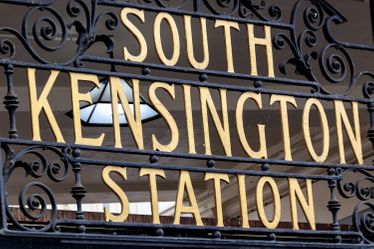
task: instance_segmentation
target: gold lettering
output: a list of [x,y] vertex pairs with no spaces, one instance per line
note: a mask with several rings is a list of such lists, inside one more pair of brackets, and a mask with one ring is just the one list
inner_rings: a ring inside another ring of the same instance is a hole
[[210,173],[206,173],[205,176],[205,181],[212,180],[214,180],[215,196],[216,213],[217,225],[219,227],[223,227],[224,225],[223,220],[222,201],[221,185],[220,182],[223,181],[227,183],[229,183],[229,176],[226,174]]
[[121,19],[125,27],[128,27],[131,33],[135,36],[138,41],[140,48],[140,53],[137,55],[132,55],[125,46],[124,49],[124,59],[127,60],[139,62],[143,62],[147,56],[147,54],[148,50],[146,41],[143,35],[139,29],[127,18],[128,14],[132,14],[137,16],[141,21],[143,23],[145,23],[145,20],[144,11],[133,8],[124,8],[121,12]]
[[115,141],[115,148],[122,148],[120,128],[119,118],[118,103],[118,96],[122,106],[124,113],[125,117],[128,123],[133,137],[139,149],[144,149],[142,127],[142,123],[140,109],[140,101],[139,84],[139,80],[132,79],[133,102],[134,108],[134,115],[132,112],[127,98],[125,94],[121,85],[121,79],[116,77],[111,77],[110,80],[111,97],[111,101],[113,117],[113,125]]
[[360,124],[359,117],[358,102],[352,102],[352,106],[353,118],[355,134],[351,125],[348,118],[343,101],[334,101],[335,107],[336,124],[337,130],[337,134],[339,147],[340,163],[346,163],[345,154],[344,142],[343,135],[343,123],[347,133],[348,137],[353,149],[354,153],[359,164],[363,164],[363,159],[361,139]]
[[282,130],[284,147],[285,159],[286,160],[292,161],[291,148],[290,135],[289,128],[288,111],[287,104],[289,103],[293,105],[293,106],[297,108],[297,104],[295,98],[290,96],[274,95],[271,96],[270,105],[271,105],[276,102],[279,102],[280,104],[281,119],[282,125]]
[[151,205],[153,220],[153,224],[160,224],[159,210],[158,207],[158,199],[157,186],[156,177],[158,176],[164,178],[166,178],[164,171],[160,169],[150,169],[142,168],[141,170],[140,168],[139,176],[142,177],[146,175],[150,176],[149,177],[149,184],[151,200]]
[[241,95],[238,101],[236,111],[237,131],[242,145],[244,149],[249,156],[253,158],[267,158],[266,138],[265,133],[265,125],[257,125],[260,143],[260,147],[258,151],[253,151],[249,145],[245,134],[243,116],[244,105],[247,99],[253,99],[261,110],[262,106],[261,93],[257,94],[249,92],[246,92]]
[[298,223],[297,206],[297,200],[295,199],[298,199],[304,213],[313,231],[314,230],[316,229],[315,221],[314,204],[313,199],[312,184],[312,180],[308,179],[306,181],[307,194],[308,198],[308,203],[306,200],[304,196],[300,186],[297,179],[291,178],[289,178],[290,204],[293,226],[294,229],[299,229]]
[[50,105],[47,98],[59,74],[59,71],[51,70],[51,73],[38,99],[37,95],[36,78],[36,70],[32,68],[27,68],[29,88],[29,97],[31,112],[32,129],[33,135],[33,140],[41,141],[40,129],[39,116],[42,109],[44,110],[46,116],[52,130],[57,141],[63,143],[65,142]]
[[252,24],[247,24],[249,46],[251,63],[251,74],[257,76],[258,74],[257,66],[256,45],[261,45],[266,47],[266,51],[268,66],[268,76],[271,77],[275,77],[274,68],[273,58],[272,43],[271,29],[270,26],[264,26],[265,36],[264,38],[258,38],[254,36],[254,25]]
[[[179,58],[180,54],[180,40],[178,31],[177,26],[173,18],[170,14],[164,12],[160,12],[156,17],[154,23],[154,35],[156,51],[161,61],[166,65],[170,66],[174,66],[177,62]],[[165,19],[170,29],[172,34],[173,44],[173,52],[172,56],[169,60],[165,54],[162,46],[161,35],[161,22]]]
[[225,39],[226,52],[227,66],[227,71],[230,72],[235,72],[234,67],[233,59],[232,44],[231,32],[231,28],[238,30],[240,30],[239,26],[237,22],[234,22],[222,20],[216,20],[215,27],[215,28],[222,27],[223,27]]
[[222,143],[227,156],[232,156],[231,149],[230,132],[229,125],[227,103],[226,89],[220,89],[221,106],[222,110],[223,122],[223,126],[220,121],[215,104],[214,103],[208,88],[204,87],[200,87],[200,98],[201,102],[202,118],[204,133],[204,137],[206,152],[207,155],[211,155],[210,136],[209,131],[208,108],[210,112]]
[[[185,212],[193,214],[196,222],[197,227],[198,226],[203,226],[203,223],[200,214],[196,199],[192,185],[192,183],[188,171],[181,171],[180,174],[179,184],[178,189],[176,203],[175,207],[174,224],[179,225],[180,221],[181,213]],[[191,206],[184,206],[183,203],[183,198],[185,190],[187,191],[187,195]]]
[[189,153],[192,154],[196,154],[195,144],[194,133],[194,129],[192,113],[191,93],[191,86],[189,85],[185,85],[184,83],[183,87],[184,93],[184,101],[186,122],[188,139],[189,149]]
[[[326,113],[320,101],[317,99],[312,98],[307,101],[304,108],[303,115],[302,124],[304,136],[308,150],[312,158],[317,162],[321,163],[325,161],[327,157],[329,152],[330,140],[329,131],[329,127]],[[320,124],[322,128],[323,143],[322,147],[322,151],[321,155],[317,155],[314,149],[310,132],[310,128],[309,123],[311,107],[314,105],[317,109],[320,117]]]
[[202,43],[203,47],[204,58],[202,62],[198,62],[195,58],[194,54],[192,30],[191,20],[191,16],[184,16],[185,31],[187,47],[187,53],[189,61],[189,62],[194,68],[199,69],[204,69],[208,66],[209,62],[209,55],[208,40],[206,22],[206,18],[200,18],[201,26]]
[[125,193],[117,183],[111,178],[110,179],[110,174],[111,172],[119,174],[124,180],[127,180],[126,168],[117,167],[113,166],[108,166],[103,169],[102,174],[102,178],[104,182],[115,194],[119,199],[121,204],[121,213],[117,215],[115,215],[109,212],[108,208],[104,208],[105,221],[110,222],[122,222],[126,221],[127,218],[129,213],[129,202],[127,197]]
[[93,75],[78,73],[70,73],[71,83],[71,91],[73,111],[74,128],[75,136],[75,143],[77,144],[97,146],[101,146],[105,136],[104,132],[97,138],[83,138],[82,133],[80,115],[80,101],[85,101],[92,104],[92,100],[89,93],[85,93],[83,94],[79,92],[78,84],[80,80],[89,81],[93,83],[98,87],[99,85],[99,81],[97,76]]
[[165,83],[155,82],[150,86],[149,91],[149,99],[153,105],[163,117],[169,127],[171,134],[171,139],[170,144],[164,145],[159,142],[154,134],[152,134],[152,139],[153,149],[162,151],[169,152],[173,151],[177,147],[179,139],[179,133],[177,125],[174,119],[164,105],[160,101],[156,95],[155,91],[159,88],[165,89],[170,96],[175,100],[175,89],[174,85],[170,85]]
[[242,217],[242,227],[245,228],[249,228],[248,209],[247,205],[246,186],[245,179],[245,175],[237,175],[238,184],[238,188],[240,200],[240,204]]
[[[258,182],[256,190],[256,195],[257,201],[256,199],[257,208],[260,220],[264,224],[266,228],[271,229],[275,229],[278,225],[280,221],[281,215],[281,207],[280,196],[278,188],[276,183],[273,178],[269,177],[261,177],[259,181]],[[273,199],[274,211],[273,219],[270,223],[266,215],[264,204],[263,190],[266,183],[269,185],[273,195]]]

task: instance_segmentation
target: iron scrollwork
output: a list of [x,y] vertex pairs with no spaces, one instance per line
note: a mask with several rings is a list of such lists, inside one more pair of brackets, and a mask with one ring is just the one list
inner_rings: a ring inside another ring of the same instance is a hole
[[[371,243],[374,241],[373,235],[374,219],[374,204],[372,200],[374,199],[374,176],[370,172],[363,170],[349,169],[341,172],[342,179],[338,181],[338,189],[341,196],[347,199],[354,198],[358,198],[360,201],[355,207],[352,214],[352,222],[355,230],[362,235],[362,242]],[[348,174],[352,173],[356,175],[358,174],[362,176],[355,180],[344,181],[344,177],[349,178]]]
[[[118,20],[117,16],[110,12],[105,11],[101,13],[96,12],[97,5],[96,1],[91,1],[90,7],[85,1],[79,0],[69,0],[66,7],[67,15],[76,20],[68,22],[59,11],[55,9],[52,5],[54,1],[47,2],[43,5],[38,5],[29,9],[23,19],[21,31],[11,27],[0,27],[0,32],[14,35],[22,44],[36,62],[46,64],[52,63],[57,63],[61,65],[68,65],[75,64],[80,55],[84,54],[92,45],[98,42],[103,42],[106,46],[108,53],[111,53],[113,48],[113,42],[107,33],[101,35],[96,33],[96,27],[102,20],[108,30],[113,30],[118,24]],[[37,50],[40,49],[45,52],[58,52],[63,51],[67,44],[67,36],[68,30],[72,30],[73,26],[75,28],[77,37],[76,46],[76,50],[69,60],[61,62],[58,62],[47,59]],[[1,59],[16,59],[16,45],[10,38],[4,38],[0,40],[0,51]],[[44,14],[35,20],[32,19],[33,14],[42,11]],[[34,40],[37,46],[32,41]]]
[[[55,183],[63,182],[67,177],[71,169],[68,158],[69,149],[62,150],[51,146],[39,146],[35,145],[23,149],[17,152],[12,151],[9,146],[2,146],[8,156],[4,168],[5,191],[7,191],[6,187],[12,178],[12,174],[16,169],[20,168],[24,170],[26,174],[26,180],[28,176],[32,179],[39,179],[46,177],[50,180]],[[18,205],[22,215],[31,221],[29,225],[19,221],[10,210],[10,206],[6,204],[6,211],[9,221],[20,230],[33,231],[57,231],[58,229],[55,225],[57,218],[57,201],[53,191],[45,182],[39,181],[33,181],[25,184],[20,191],[18,197]],[[44,221],[44,223],[33,224],[38,221]],[[55,158],[52,160],[50,159],[52,154]],[[50,207],[47,206],[49,203]]]
[[365,201],[358,204],[357,204],[354,210],[353,217],[353,224],[355,229],[363,235],[363,242],[370,243],[374,242],[374,235],[373,237],[374,231],[374,202]]
[[[287,33],[284,32],[278,33],[274,36],[274,46],[278,49],[284,49],[287,45],[293,53],[293,57],[283,62],[279,65],[280,72],[287,75],[287,65],[292,64],[296,69],[296,73],[304,76],[309,80],[315,82],[329,82],[333,84],[343,83],[348,85],[343,93],[335,93],[328,89],[325,85],[319,84],[319,86],[314,92],[328,95],[339,94],[345,96],[349,94],[357,82],[356,71],[353,59],[349,51],[345,47],[331,39],[331,23],[339,24],[344,22],[345,18],[331,7],[326,1],[311,1],[299,0],[294,6],[291,16],[291,25],[294,27]],[[318,50],[318,32],[322,33],[326,43],[320,53]],[[312,61],[317,61],[322,75],[317,74],[318,70],[312,67]],[[300,24],[298,16],[302,13],[304,22]]]
[[364,187],[365,182],[374,184],[374,176],[370,173],[366,171],[362,170],[351,169],[349,170],[345,170],[343,174],[343,176],[353,172],[353,173],[362,175],[363,176],[354,182],[351,181],[347,182],[342,181],[344,180],[339,181],[339,186],[338,184],[340,194],[345,198],[349,198],[356,197],[362,201],[366,201],[370,199],[370,198],[374,198],[374,193],[372,193],[373,189],[365,185]]
[[[299,0],[294,6],[292,11],[290,24],[294,27],[289,32],[280,32],[275,35],[273,41],[274,47],[278,49],[283,49],[287,46],[292,52],[292,57],[280,63],[279,68],[280,72],[287,76],[288,72],[287,67],[293,64],[296,73],[303,76],[308,80],[319,83],[317,88],[313,88],[313,92],[329,95],[335,95],[348,96],[360,80],[366,76],[373,78],[373,72],[367,71],[357,72],[355,65],[354,59],[350,50],[365,50],[369,52],[373,51],[374,47],[370,45],[352,44],[340,41],[333,36],[332,31],[332,25],[341,24],[348,21],[326,1],[319,0],[315,1]],[[363,85],[362,89],[364,98],[371,98],[373,85],[372,80],[368,80]],[[321,84],[321,82],[327,82],[331,84],[345,84],[346,86],[342,92],[334,92],[328,89],[328,84]],[[302,13],[303,21],[301,24],[298,17]],[[322,36],[324,39],[324,45],[320,40]],[[313,61],[316,61],[316,65],[313,65]],[[322,46],[321,51],[317,50]]]
[[282,14],[282,10],[279,6],[274,4],[270,5],[264,0],[192,0],[194,1],[184,0],[171,1],[169,0],[142,0],[140,1],[148,4],[155,3],[159,7],[163,8],[176,9],[182,9],[189,3],[193,2],[193,8],[195,12],[201,12],[203,5],[207,10],[214,15],[234,16],[238,16],[242,18],[265,21],[274,21],[278,22],[281,21]]

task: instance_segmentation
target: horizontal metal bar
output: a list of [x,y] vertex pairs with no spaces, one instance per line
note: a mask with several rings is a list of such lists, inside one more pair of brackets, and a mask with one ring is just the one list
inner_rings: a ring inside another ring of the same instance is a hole
[[98,75],[101,76],[116,76],[122,78],[139,79],[148,82],[166,82],[172,84],[177,84],[181,85],[186,84],[197,87],[208,87],[214,89],[226,89],[232,91],[244,92],[247,91],[262,93],[267,94],[276,94],[283,95],[292,96],[300,98],[315,98],[328,101],[339,100],[349,102],[354,101],[359,103],[366,104],[374,102],[373,99],[350,97],[339,95],[328,95],[316,93],[309,93],[278,90],[262,88],[250,87],[237,86],[230,84],[222,84],[218,83],[204,82],[185,80],[165,78],[165,77],[150,76],[134,74],[101,70],[90,69],[84,68],[70,67],[58,65],[44,64],[37,64],[25,62],[5,60],[0,60],[0,65],[4,65],[11,64],[18,67],[31,67],[39,69],[55,70],[59,70],[65,72],[78,72]]
[[275,21],[266,21],[250,19],[243,18],[239,17],[224,15],[219,15],[206,13],[181,10],[174,8],[167,8],[145,5],[143,4],[129,3],[125,1],[111,0],[99,0],[96,2],[100,5],[115,7],[127,7],[136,8],[149,11],[156,12],[166,12],[177,15],[189,15],[195,17],[203,17],[216,20],[218,18],[224,20],[235,21],[241,23],[250,23],[260,25],[266,25],[271,26],[276,28],[287,29],[291,29],[295,27],[291,24],[283,23]]
[[249,80],[266,82],[277,83],[289,85],[293,85],[309,87],[318,87],[319,83],[311,81],[301,80],[296,80],[285,78],[258,76],[240,73],[232,73],[214,70],[204,70],[185,67],[173,66],[168,66],[160,64],[140,62],[134,62],[126,60],[106,58],[102,57],[90,56],[85,55],[80,57],[80,61],[96,62],[108,64],[109,63],[120,65],[136,67],[142,68],[147,67],[154,69],[164,70],[168,70],[185,73],[203,74],[223,77],[235,79],[247,79]]
[[163,224],[134,223],[130,222],[114,222],[79,220],[75,220],[68,219],[64,220],[58,220],[55,225],[82,225],[98,227],[117,228],[129,228],[152,229],[162,229],[185,230],[204,231],[208,231],[213,232],[218,231],[228,233],[232,233],[247,234],[251,233],[256,234],[272,234],[270,233],[285,235],[327,235],[334,236],[338,235],[347,236],[361,236],[358,232],[349,231],[329,230],[298,230],[282,228],[272,229],[263,228],[255,227],[246,228],[236,227],[227,227],[205,226],[185,225]]
[[122,148],[106,147],[59,143],[53,142],[44,142],[20,139],[0,138],[0,142],[7,144],[28,145],[53,146],[61,148],[71,147],[72,148],[78,148],[82,150],[95,151],[124,154],[145,155],[149,156],[154,155],[162,157],[182,158],[187,159],[212,160],[224,162],[235,162],[264,164],[284,166],[293,166],[317,168],[324,168],[328,169],[331,168],[352,169],[374,171],[374,166],[366,165],[346,164],[328,163],[308,162],[292,161],[269,159],[258,159],[246,157],[232,157],[216,155],[193,154],[174,152],[167,152],[148,150],[143,150],[132,148]]
[[227,239],[205,238],[187,238],[181,237],[175,238],[171,237],[149,236],[117,235],[90,234],[62,233],[45,233],[17,231],[6,231],[4,235],[9,236],[35,238],[55,238],[66,243],[83,243],[87,245],[90,241],[97,244],[125,245],[129,243],[140,246],[153,246],[180,248],[188,247],[197,248],[223,248],[224,245],[227,248],[252,248],[256,247],[279,248],[298,248],[323,248],[346,249],[372,248],[372,245],[345,243],[318,242],[284,241],[270,241],[255,239],[248,240],[242,239]]
[[108,165],[135,168],[150,168],[167,170],[178,171],[184,170],[189,172],[204,173],[208,172],[215,173],[219,173],[237,175],[263,176],[267,176],[281,178],[294,178],[301,179],[324,180],[338,180],[340,176],[328,176],[320,175],[304,174],[286,173],[282,173],[266,171],[262,171],[229,169],[215,168],[201,167],[181,165],[172,165],[152,164],[144,163],[122,162],[117,161],[95,160],[82,158],[76,159],[70,158],[72,163],[78,162],[82,164],[97,165],[106,166]]

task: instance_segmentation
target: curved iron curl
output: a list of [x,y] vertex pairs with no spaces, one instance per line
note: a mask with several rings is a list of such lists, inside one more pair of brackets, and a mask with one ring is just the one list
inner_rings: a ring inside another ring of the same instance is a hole
[[[27,39],[20,33],[16,30],[12,28],[8,27],[0,27],[0,32],[3,32],[8,33],[15,36],[22,44],[25,47],[32,57],[32,58],[41,63],[48,63],[48,61],[41,58],[38,54],[33,48]],[[3,39],[2,41],[1,39],[1,44],[0,53],[6,55],[6,57],[1,58],[3,59],[13,59],[16,55],[16,47],[13,41],[11,41],[8,39]]]
[[[8,179],[14,170],[19,167],[23,168],[26,172],[27,175],[30,175],[35,178],[39,178],[47,175],[52,181],[57,182],[61,182],[65,180],[69,172],[70,165],[68,156],[65,152],[65,148],[62,152],[57,148],[50,146],[44,146],[35,145],[23,149],[14,154],[7,159],[6,166],[7,177]],[[59,161],[51,161],[44,156],[40,151],[40,150],[52,152],[59,157]],[[30,162],[23,161],[21,158],[28,155],[34,156],[38,159]]]
[[[0,27],[0,32],[5,32],[13,35],[21,42],[23,46],[32,57],[36,61],[43,64],[56,63],[62,65],[72,65],[82,55],[96,42],[110,39],[109,36],[105,39],[101,38],[105,35],[100,35],[101,39],[97,40],[96,26],[100,20],[105,20],[105,25],[108,30],[113,30],[117,27],[119,22],[117,17],[112,13],[108,12],[104,12],[100,14],[96,14],[96,1],[92,1],[91,9],[83,0],[69,0],[66,7],[66,10],[69,16],[75,19],[70,23],[66,23],[60,13],[51,6],[53,2],[48,5],[42,6],[34,6],[28,11],[23,19],[21,31],[15,29],[10,27]],[[62,62],[52,61],[42,56],[36,49],[38,47],[44,51],[53,52],[61,51],[67,41],[67,30],[73,27],[75,28],[78,38],[76,42],[77,46],[73,55]],[[14,59],[16,52],[16,47],[14,42],[8,39],[0,40],[0,58],[5,59]],[[31,16],[37,11],[49,12],[50,16],[42,16],[31,24],[31,29],[29,28]],[[105,41],[108,50],[112,50],[114,46]],[[33,44],[30,39],[30,33],[36,42]],[[48,42],[58,40],[52,45]],[[83,21],[79,17],[83,16]]]
[[[98,15],[94,21],[94,26],[97,26],[100,21],[103,19],[108,30],[114,30],[118,27],[119,21],[118,17],[113,13],[108,11],[105,11]],[[109,53],[113,52],[114,47],[114,43],[112,39],[107,35],[96,35],[95,38],[94,43],[97,42],[102,42],[106,45],[107,51],[105,52]]]
[[84,1],[80,0],[69,0],[69,1],[66,7],[66,11],[71,17],[76,18],[82,15],[85,20],[85,23],[79,20],[74,20],[66,26],[70,29],[74,27],[78,35],[78,38],[76,44],[78,45],[76,50],[75,55],[67,64],[74,62],[76,66],[76,61],[94,42],[96,37],[95,22],[95,17],[96,13],[94,12],[96,8],[95,6],[92,6],[92,13],[87,5]]
[[[53,52],[58,50],[63,47],[67,40],[67,29],[66,24],[62,17],[54,8],[50,7],[40,6],[36,6],[28,11],[23,20],[22,29],[22,34],[23,36],[31,46],[29,35],[30,34],[28,26],[30,22],[30,18],[33,13],[37,11],[41,11],[50,13],[53,17],[43,16],[39,17],[32,25],[32,31],[31,33],[34,39],[38,46],[45,50],[49,52]],[[60,39],[57,46],[51,46],[44,43],[49,42],[56,39]],[[58,31],[62,31],[60,35]]]
[[114,13],[107,11],[106,11],[97,16],[96,21],[95,19],[95,24],[98,24],[100,20],[105,19],[105,26],[106,26],[108,30],[115,30],[119,23],[119,19],[118,18]]
[[[34,48],[31,43],[29,36],[28,25],[30,15],[35,11],[38,10],[48,11],[57,21],[49,17],[42,17],[37,20],[34,24],[32,30],[32,34],[35,41],[41,48],[47,51],[56,51],[63,47],[66,40],[66,27],[62,17],[53,8],[49,7],[54,1],[42,6],[36,6],[30,9],[26,14],[23,20],[22,25],[21,32],[20,32],[13,28],[9,27],[1,27],[0,32],[5,32],[13,35],[21,42],[24,47],[30,54],[35,60],[41,63],[49,63],[49,61],[42,58]],[[2,59],[14,59],[16,52],[16,47],[13,41],[11,41],[8,39],[3,39],[0,43],[0,54],[7,56]],[[58,37],[57,31],[59,25],[61,30],[61,37],[60,42],[57,46],[53,47],[45,45],[42,39],[46,41],[50,41]],[[45,24],[40,27],[40,26],[41,23]]]
[[270,15],[270,16],[274,19],[272,20],[281,21],[282,17],[282,11],[280,7],[276,5],[271,5],[273,6],[270,6],[268,11]]
[[317,44],[317,37],[315,32],[311,30],[304,30],[299,36],[298,41],[298,45],[300,48],[302,52],[303,48],[303,44],[305,44],[309,47],[311,48],[316,46]]
[[316,4],[312,6],[311,6],[304,11],[304,22],[307,27],[311,30],[316,31],[320,29],[324,26],[325,23],[324,12],[320,4]]
[[[287,75],[287,65],[295,65],[295,73],[303,75],[310,81],[317,81],[311,69],[310,62],[311,59],[317,59],[317,52],[312,52],[305,54],[303,52],[303,48],[302,44],[305,42],[307,46],[311,47],[317,43],[314,32],[310,30],[307,30],[300,35],[299,39],[293,39],[288,35],[284,33],[278,33],[273,36],[273,46],[277,49],[284,49],[287,45],[292,52],[294,56],[279,63],[279,68],[280,72]],[[322,91],[319,85],[314,85],[311,91],[315,93]]]
[[[48,186],[43,183],[39,182],[32,182],[25,185],[22,189],[19,195],[19,204],[21,212],[29,219],[33,221],[43,220],[43,221],[47,220],[43,227],[37,228],[35,226],[29,227],[26,225],[21,223],[13,216],[11,210],[7,204],[6,207],[7,216],[13,224],[15,224],[19,229],[27,231],[34,231],[36,230],[40,232],[47,231],[51,229],[54,230],[57,217],[57,207],[56,200],[52,191]],[[34,193],[27,197],[26,194],[32,188],[38,188],[44,192],[47,196],[49,200],[51,206],[50,215],[48,214],[47,205],[47,201],[43,195]]]
[[[67,27],[60,14],[50,6],[53,2],[48,5],[44,6],[36,6],[30,9],[25,16],[22,23],[21,32],[13,28],[9,27],[1,27],[0,32],[5,32],[13,35],[21,42],[23,46],[37,62],[46,64],[51,62],[41,56],[35,49],[31,43],[29,36],[29,28],[28,30],[29,19],[31,15],[34,11],[41,10],[47,11],[53,15],[57,22],[50,17],[42,17],[37,20],[32,26],[32,35],[37,45],[44,50],[49,51],[57,51],[63,47],[66,41],[67,31],[66,33]],[[0,53],[4,54],[8,51],[10,51],[4,59],[14,59],[16,52],[16,46],[12,41],[8,41],[2,40],[1,44]],[[49,46],[43,43],[46,41],[50,41],[58,37],[58,26],[60,26],[61,31],[60,41],[57,46]],[[72,60],[67,63],[65,64],[70,64]]]
[[3,58],[11,59],[15,56],[16,48],[15,44],[10,40],[8,39],[4,39],[0,41],[0,55],[3,56],[5,57]]
[[[325,78],[330,82],[335,84],[344,82],[348,83],[347,89],[341,95],[348,95],[356,84],[356,75],[355,66],[352,57],[346,49],[340,45],[336,44],[327,44],[322,51],[319,59],[321,71]],[[321,86],[325,94],[336,94],[333,92],[329,91]],[[340,53],[332,53],[328,56],[328,50],[334,49]]]
[[[253,0],[240,0],[239,13],[240,17],[246,17],[251,16],[252,18],[255,16],[261,20],[264,21],[277,21],[277,22],[281,21],[282,16],[282,12],[281,8],[277,5],[272,5],[268,7],[267,8],[267,4],[265,0],[260,0],[260,2],[256,4],[255,4]],[[266,9],[268,12],[268,16],[264,14],[261,13],[265,11]]]
[[[373,175],[367,171],[363,170],[352,169],[348,169],[341,173],[341,180],[338,181],[338,188],[340,195],[347,199],[351,198],[356,197],[362,201],[370,200],[371,196],[371,189],[368,187],[362,186],[362,183],[367,182],[369,182],[374,183],[374,175]],[[358,173],[364,176],[355,181],[352,181],[344,182],[344,176],[348,174],[346,173],[351,173],[349,172]]]
[[[10,146],[6,144],[2,144],[2,148],[6,151],[7,157],[4,170],[6,188],[13,171],[17,168],[23,168],[27,175],[31,175],[32,177],[37,179],[46,176],[54,182],[61,182],[65,180],[70,170],[69,155],[72,150],[68,147],[62,149],[58,147],[37,145],[28,147],[14,153]],[[43,226],[29,226],[18,221],[16,217],[14,217],[8,205],[6,205],[6,212],[9,219],[18,229],[30,231],[50,231],[48,230],[57,231],[59,230],[56,222],[57,216],[57,206],[55,197],[52,190],[45,184],[37,181],[26,183],[19,193],[18,199],[20,210],[25,217],[32,221],[47,221],[47,223],[43,223]],[[51,161],[43,152],[50,152],[58,156],[59,161]],[[36,157],[37,159],[30,162],[21,159],[30,155]],[[47,205],[51,204],[51,210],[47,210]]]
[[[190,0],[182,0],[177,2],[179,3],[175,4],[171,4],[170,2],[175,2],[175,0],[155,0],[156,3],[161,7],[167,8],[178,9],[182,7],[188,2],[190,2]],[[148,1],[146,2],[150,2],[152,1]]]
[[[199,7],[202,3],[213,15],[224,15],[228,16],[239,15],[240,17],[253,19],[255,17],[263,21],[280,21],[282,16],[282,10],[278,5],[274,5],[268,6],[265,0],[194,0],[194,7],[195,11],[199,11]],[[177,1],[167,0],[137,0],[140,2],[150,3],[154,3],[158,6],[164,8],[175,9],[179,9],[185,6],[191,0],[181,0]],[[267,10],[267,14],[263,13]]]
[[[307,53],[304,50],[305,45],[310,48],[316,47],[317,43],[317,37],[315,33],[316,29],[309,28],[304,30],[299,34],[296,33],[297,19],[296,17],[299,12],[300,14],[300,6],[306,0],[298,0],[295,4],[292,10],[290,24],[293,25],[293,28],[289,30],[289,34],[283,33],[278,33],[274,35],[273,40],[273,44],[276,49],[281,49],[285,48],[286,43],[293,53],[293,57],[283,61],[279,65],[280,73],[287,74],[286,65],[291,64],[295,66],[295,72],[305,76],[307,80],[313,81],[317,81],[317,80],[312,71],[311,62],[310,64],[311,59],[317,59],[318,53],[314,51]],[[311,6],[308,9],[304,11],[304,16],[309,16],[309,14],[305,14],[311,11]],[[321,87],[311,89],[314,92],[320,92]],[[317,4],[315,1],[311,4]],[[314,7],[318,10],[320,8]]]
[[370,243],[369,244],[374,242],[374,236],[373,238],[374,230],[374,202],[364,201],[357,204],[354,209],[352,217],[353,225],[356,231],[361,233],[362,237],[361,236],[362,241],[360,242],[368,243]]
[[[239,1],[241,0],[231,0],[233,1],[227,0],[203,0],[203,1],[208,9],[214,14],[217,15],[226,15],[230,16],[238,12],[239,10]],[[213,2],[217,2],[215,4],[211,3]],[[218,7],[214,5],[218,5],[219,9]],[[229,3],[233,2],[232,3],[232,4]]]
[[154,3],[158,6],[164,8],[175,9],[179,9],[183,7],[187,2],[190,2],[190,0],[180,0],[175,4],[176,1],[170,0],[138,0],[138,2],[144,2],[148,4]]
[[86,23],[89,24],[90,20],[89,15],[90,17],[90,11],[87,5],[84,1],[80,0],[69,0],[67,5],[66,8],[67,13],[72,17],[76,17],[80,16],[82,11],[84,11],[85,16],[87,19],[86,18]]
[[366,80],[363,86],[362,91],[364,97],[369,99],[370,98],[374,98],[374,72],[368,71],[362,71],[364,72],[360,72],[360,73],[357,77],[357,81],[362,78],[366,76],[367,76],[371,79]]
[[104,20],[105,25],[107,29],[112,31],[116,29],[119,23],[118,17],[114,14],[108,11],[101,12],[98,16],[96,13],[96,0],[92,4],[92,8],[91,13],[85,2],[81,0],[70,0],[67,6],[67,11],[69,15],[73,17],[77,17],[83,13],[85,17],[86,21],[86,25],[84,25],[78,20],[74,21],[67,26],[71,28],[74,26],[78,34],[78,41],[77,39],[78,49],[76,55],[70,62],[74,62],[74,65],[80,67],[84,65],[80,61],[80,57],[94,44],[98,42],[102,42],[106,45],[107,53],[112,54],[114,45],[113,42],[109,36],[105,34],[100,34],[100,35],[96,33],[96,27],[101,20]]

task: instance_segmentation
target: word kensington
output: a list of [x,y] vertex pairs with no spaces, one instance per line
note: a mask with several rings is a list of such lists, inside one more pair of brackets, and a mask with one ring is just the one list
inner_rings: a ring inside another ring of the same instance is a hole
[[[232,145],[233,141],[231,129],[235,129],[237,132],[240,144],[247,155],[252,158],[268,158],[267,145],[269,140],[266,136],[266,127],[262,124],[257,124],[257,129],[259,144],[252,144],[250,137],[246,135],[245,127],[250,123],[250,119],[244,119],[244,108],[246,103],[259,111],[265,107],[262,94],[248,91],[243,93],[236,99],[235,118],[234,128],[229,120],[227,89],[219,89],[219,102],[215,103],[211,93],[218,90],[212,90],[206,87],[198,87],[201,124],[195,124],[193,116],[191,94],[192,86],[184,83],[182,87],[185,119],[184,122],[187,129],[188,153],[196,154],[196,137],[193,128],[198,125],[203,127],[203,141],[205,149],[204,154],[211,155],[213,146],[222,146],[227,156],[233,156]],[[128,98],[120,84],[122,79],[115,77],[110,77],[109,82],[111,97],[111,104],[113,112],[113,132],[114,136],[113,147],[122,148],[122,142],[121,129],[130,129],[134,141],[138,149],[144,149],[143,125],[141,120],[140,97],[140,87],[139,80],[132,80],[134,113],[132,112]],[[330,126],[324,106],[318,98],[308,98],[305,103],[301,120],[304,139],[308,151],[312,159],[316,162],[325,162],[329,154],[330,144]],[[346,150],[347,144],[344,134],[346,133],[358,163],[363,165],[362,145],[360,133],[359,110],[357,102],[351,102],[352,115],[349,114],[343,101],[337,99],[333,102],[335,117],[336,135],[338,143],[340,163],[346,163]],[[42,141],[41,130],[39,122],[41,112],[43,109],[57,142],[65,142],[62,132],[48,100],[48,96],[60,72],[52,71],[40,95],[37,95],[36,86],[36,70],[29,68],[28,73],[33,140]],[[164,132],[170,134],[170,140],[166,143],[161,141],[154,133],[151,137],[152,150],[171,152],[176,150],[181,140],[177,121],[158,96],[161,92],[176,102],[177,85],[160,82],[149,83],[148,92],[148,98],[167,125],[169,130]],[[94,86],[99,86],[99,79],[96,75],[76,73],[69,73],[71,82],[71,101],[72,99],[75,144],[101,146],[106,136],[105,133],[98,134],[98,138],[88,138],[83,136],[80,113],[80,101],[92,103],[90,93],[83,93],[79,91],[79,81],[89,82]],[[268,105],[279,107],[280,123],[276,125],[282,126],[284,160],[292,161],[292,148],[288,112],[290,108],[298,108],[295,97],[283,95],[271,94]],[[317,152],[311,136],[310,119],[312,110],[316,110],[322,132],[322,147]],[[209,114],[211,115],[214,126],[222,144],[212,144],[210,135],[212,128],[210,121]],[[120,126],[118,110],[122,106],[124,114],[128,122],[128,128]],[[222,111],[217,110],[219,105]],[[352,121],[348,116],[352,116]]]

